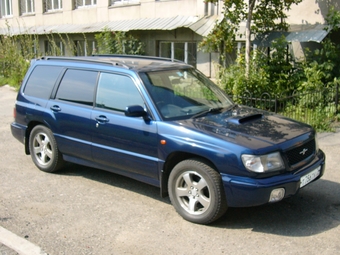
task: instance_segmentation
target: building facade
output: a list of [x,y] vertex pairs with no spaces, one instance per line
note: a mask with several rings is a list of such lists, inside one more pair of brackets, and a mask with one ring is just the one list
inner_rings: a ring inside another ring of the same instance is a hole
[[[99,33],[107,29],[114,31],[126,31],[143,42],[145,46],[145,53],[149,55],[172,58],[184,61],[195,66],[209,77],[215,77],[215,65],[218,61],[218,53],[207,53],[200,50],[198,45],[204,36],[208,35],[222,15],[222,7],[223,1],[219,1],[215,4],[206,3],[202,0],[0,0],[0,34],[5,35],[28,34],[37,35],[39,39],[39,54],[45,55],[50,53],[50,40],[52,36],[60,49],[60,55],[90,55],[96,52],[95,34]],[[320,31],[324,23],[330,4],[339,8],[338,0],[321,1],[305,0],[297,6],[293,6],[287,21],[291,24],[291,28],[301,34],[301,31],[314,30]],[[292,43],[297,44],[297,48],[305,43],[314,42],[309,38],[302,40],[293,35]],[[72,41],[76,48],[71,48],[65,45],[65,41]],[[295,50],[298,55],[302,53]]]
[[[0,33],[5,35],[22,34],[38,34],[40,54],[49,53],[49,38],[55,37],[63,55],[92,55],[96,50],[94,35],[106,29],[114,31],[126,31],[143,42],[145,46],[145,53],[148,55],[166,57],[184,61],[195,66],[209,76],[214,76],[213,63],[218,60],[218,54],[206,53],[198,50],[198,44],[212,29],[220,13],[219,6],[205,3],[201,0],[77,0],[0,0],[1,17],[0,22]],[[76,52],[62,43],[70,40],[76,45]]]

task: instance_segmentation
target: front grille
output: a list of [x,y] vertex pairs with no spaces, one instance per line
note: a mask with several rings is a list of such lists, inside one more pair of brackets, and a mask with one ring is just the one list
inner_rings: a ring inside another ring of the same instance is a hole
[[313,140],[306,142],[308,143],[303,144],[300,146],[290,150],[286,151],[286,153],[285,153],[290,166],[293,166],[298,163],[308,158],[315,153],[315,141],[313,138]]

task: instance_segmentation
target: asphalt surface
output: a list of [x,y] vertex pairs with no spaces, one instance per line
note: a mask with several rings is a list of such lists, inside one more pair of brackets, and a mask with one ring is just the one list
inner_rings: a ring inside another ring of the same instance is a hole
[[[160,198],[159,189],[121,176],[99,170],[76,165],[71,165],[55,174],[44,173],[36,168],[29,157],[24,154],[23,146],[11,136],[10,126],[16,94],[10,87],[0,87],[0,139],[0,227],[11,233],[16,237],[41,249],[41,254],[57,255],[62,254],[189,254],[340,254],[340,167],[338,163],[340,156],[340,129],[335,133],[323,133],[319,135],[319,146],[327,155],[325,175],[321,179],[306,186],[295,196],[274,204],[248,208],[229,208],[225,216],[211,225],[205,226],[193,224],[182,219],[175,211],[167,198]],[[9,235],[0,235],[0,254],[5,255],[26,254],[20,250],[23,244],[14,241],[10,247],[3,244]]]

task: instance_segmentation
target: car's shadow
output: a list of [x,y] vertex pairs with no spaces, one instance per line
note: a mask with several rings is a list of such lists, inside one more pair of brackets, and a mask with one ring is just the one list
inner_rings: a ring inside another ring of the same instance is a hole
[[75,176],[79,176],[119,188],[125,189],[151,198],[160,201],[165,202],[170,204],[169,199],[163,198],[160,195],[160,189],[156,187],[121,175],[102,170],[75,164],[67,164],[64,168],[60,169],[56,174],[60,175]]
[[[326,180],[321,179],[307,186],[294,196],[277,203],[260,206],[245,208],[229,208],[226,214],[220,219],[208,226],[212,227],[231,229],[251,229],[251,231],[287,236],[310,236],[315,235],[336,227],[340,225],[340,184]],[[146,196],[164,203],[170,203],[169,198],[161,198],[159,188],[119,175],[97,169],[71,164],[58,172],[58,174],[72,176],[79,176],[127,190]]]
[[306,187],[293,197],[287,198],[280,202],[261,206],[246,208],[230,208],[222,218],[213,224],[213,226],[230,229],[250,229],[256,232],[267,233],[286,236],[310,236],[315,235],[336,227],[340,225],[340,184],[326,180],[320,179]]

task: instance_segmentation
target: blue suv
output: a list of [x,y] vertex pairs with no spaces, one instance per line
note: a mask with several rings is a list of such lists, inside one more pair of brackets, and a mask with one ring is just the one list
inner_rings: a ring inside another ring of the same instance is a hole
[[35,165],[42,171],[53,172],[63,167],[65,161],[105,170],[130,177],[158,187],[162,196],[168,195],[177,212],[186,220],[207,225],[222,216],[229,207],[246,207],[276,202],[295,194],[302,188],[323,175],[325,167],[325,155],[318,147],[315,131],[308,125],[264,111],[235,104],[222,90],[196,69],[184,63],[153,57],[118,55],[103,55],[88,57],[45,57],[33,60],[18,93],[15,108],[15,119],[11,126],[12,135],[24,144],[26,155],[30,154]]

